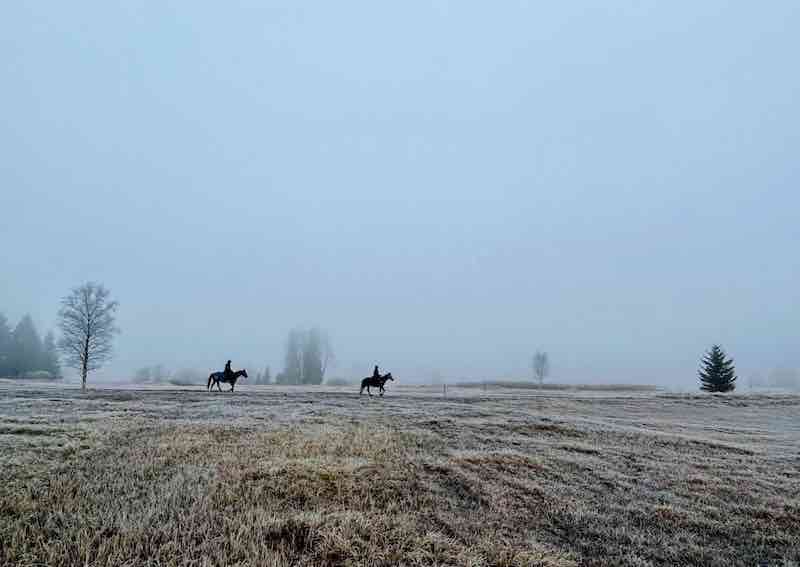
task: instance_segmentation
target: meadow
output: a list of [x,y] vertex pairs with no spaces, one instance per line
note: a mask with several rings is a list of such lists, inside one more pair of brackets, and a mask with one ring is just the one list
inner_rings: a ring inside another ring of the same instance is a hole
[[357,388],[238,386],[235,393],[208,393],[201,387],[99,388],[85,393],[63,386],[0,382],[0,564],[24,566],[398,565],[517,566],[800,566],[800,396],[773,394],[697,395],[611,389],[605,392],[493,388],[466,388],[416,387],[388,384],[385,398],[357,396]]

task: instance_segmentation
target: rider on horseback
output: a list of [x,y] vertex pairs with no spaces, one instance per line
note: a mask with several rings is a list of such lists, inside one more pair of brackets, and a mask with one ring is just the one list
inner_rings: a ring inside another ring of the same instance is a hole
[[231,360],[228,360],[225,366],[223,373],[225,379],[228,380],[232,378],[234,374],[234,373],[231,368]]
[[373,375],[365,378],[361,382],[361,388],[359,394],[361,395],[366,388],[368,393],[371,397],[370,387],[377,387],[379,390],[379,395],[383,396],[385,390],[384,386],[387,381],[394,381],[391,373],[388,373],[382,376],[379,371],[377,364],[374,368]]

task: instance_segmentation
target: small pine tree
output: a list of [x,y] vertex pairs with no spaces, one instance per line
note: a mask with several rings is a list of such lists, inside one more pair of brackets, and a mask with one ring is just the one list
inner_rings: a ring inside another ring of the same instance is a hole
[[711,349],[706,353],[702,360],[701,367],[698,373],[701,383],[701,390],[711,392],[727,392],[735,390],[736,375],[733,360],[727,357],[723,349],[718,345],[713,345]]
[[41,369],[51,373],[53,377],[60,377],[61,373],[55,337],[52,331],[47,333],[44,340]]

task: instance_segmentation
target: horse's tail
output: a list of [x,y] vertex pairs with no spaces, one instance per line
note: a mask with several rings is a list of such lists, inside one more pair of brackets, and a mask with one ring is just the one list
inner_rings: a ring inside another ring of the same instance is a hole
[[369,379],[368,378],[364,378],[361,382],[361,386],[360,390],[359,395],[363,394],[363,391],[366,386]]

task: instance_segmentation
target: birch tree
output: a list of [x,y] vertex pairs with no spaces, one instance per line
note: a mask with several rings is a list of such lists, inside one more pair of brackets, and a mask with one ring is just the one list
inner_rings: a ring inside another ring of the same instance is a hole
[[102,367],[112,356],[113,338],[119,331],[115,323],[115,316],[118,306],[118,302],[110,300],[109,291],[102,285],[91,281],[73,289],[69,295],[64,298],[58,316],[61,336],[57,344],[64,358],[64,363],[80,372],[83,391],[85,390],[88,373]]
[[532,359],[531,364],[535,379],[538,380],[540,387],[543,383],[543,380],[549,373],[550,366],[548,354],[542,351],[537,351]]

